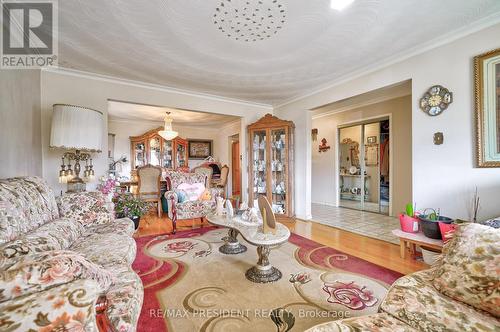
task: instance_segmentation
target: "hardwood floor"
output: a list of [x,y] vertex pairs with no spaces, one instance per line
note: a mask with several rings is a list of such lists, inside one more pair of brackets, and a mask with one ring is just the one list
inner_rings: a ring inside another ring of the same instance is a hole
[[[323,225],[313,222],[281,217],[277,220],[287,226],[293,232],[299,235],[319,243],[371,262],[403,274],[407,274],[428,268],[428,266],[422,262],[413,260],[409,255],[404,259],[400,257],[400,250],[398,245],[393,244],[383,241],[370,238],[346,231],[332,227]],[[159,234],[170,234],[172,231],[172,222],[165,216],[159,219],[156,215],[151,214],[141,217],[140,225],[138,230],[135,235],[137,237]],[[177,226],[178,231],[201,226],[201,219],[178,221]],[[208,222],[204,220],[203,225],[207,226]]]

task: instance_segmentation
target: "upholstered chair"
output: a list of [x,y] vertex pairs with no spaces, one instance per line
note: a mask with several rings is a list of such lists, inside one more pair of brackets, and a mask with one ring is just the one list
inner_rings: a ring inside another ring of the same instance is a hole
[[161,217],[161,189],[160,187],[162,171],[161,167],[149,165],[137,168],[138,185],[137,192],[137,196],[142,200],[148,202],[153,202],[157,204],[158,213],[158,217],[162,218]]
[[220,179],[216,182],[214,182],[214,183],[217,188],[221,188],[224,194],[226,193],[226,187],[228,179],[229,171],[229,167],[226,165],[224,165],[221,169]]
[[216,198],[221,195],[221,190],[214,188],[208,188],[207,177],[205,174],[197,173],[187,173],[172,171],[167,173],[166,181],[168,190],[164,195],[167,201],[168,207],[168,216],[172,221],[174,234],[176,231],[176,221],[181,220],[196,219],[200,218],[202,223],[204,217],[215,211],[216,203]]
[[203,174],[207,176],[207,187],[210,188],[212,184],[213,169],[211,167],[207,166],[199,166],[193,169],[194,173],[201,174]]

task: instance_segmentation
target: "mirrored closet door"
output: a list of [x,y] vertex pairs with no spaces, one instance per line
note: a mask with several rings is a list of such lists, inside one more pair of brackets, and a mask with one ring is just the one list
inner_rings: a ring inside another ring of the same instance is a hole
[[339,200],[339,206],[349,208],[385,214],[389,214],[389,119],[383,119],[375,122],[370,122],[347,126],[339,127],[339,168],[339,180],[338,184]]

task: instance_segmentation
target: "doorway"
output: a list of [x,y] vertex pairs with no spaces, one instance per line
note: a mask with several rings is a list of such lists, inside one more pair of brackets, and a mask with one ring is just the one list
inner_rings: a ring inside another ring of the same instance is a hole
[[240,136],[236,135],[232,137],[231,149],[232,181],[232,196],[241,196],[241,159],[240,146],[239,137]]
[[390,183],[389,177],[390,163],[389,153],[390,131],[390,121],[388,117],[339,127],[338,132],[339,151],[338,188],[339,206],[342,207],[378,213],[388,215],[390,203],[389,189]]

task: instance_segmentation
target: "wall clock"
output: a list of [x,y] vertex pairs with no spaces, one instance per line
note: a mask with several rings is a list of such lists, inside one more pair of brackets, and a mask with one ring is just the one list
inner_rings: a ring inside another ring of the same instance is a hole
[[453,101],[453,94],[447,89],[439,85],[435,85],[430,88],[423,96],[420,101],[420,108],[426,113],[431,116],[436,116],[442,113]]

